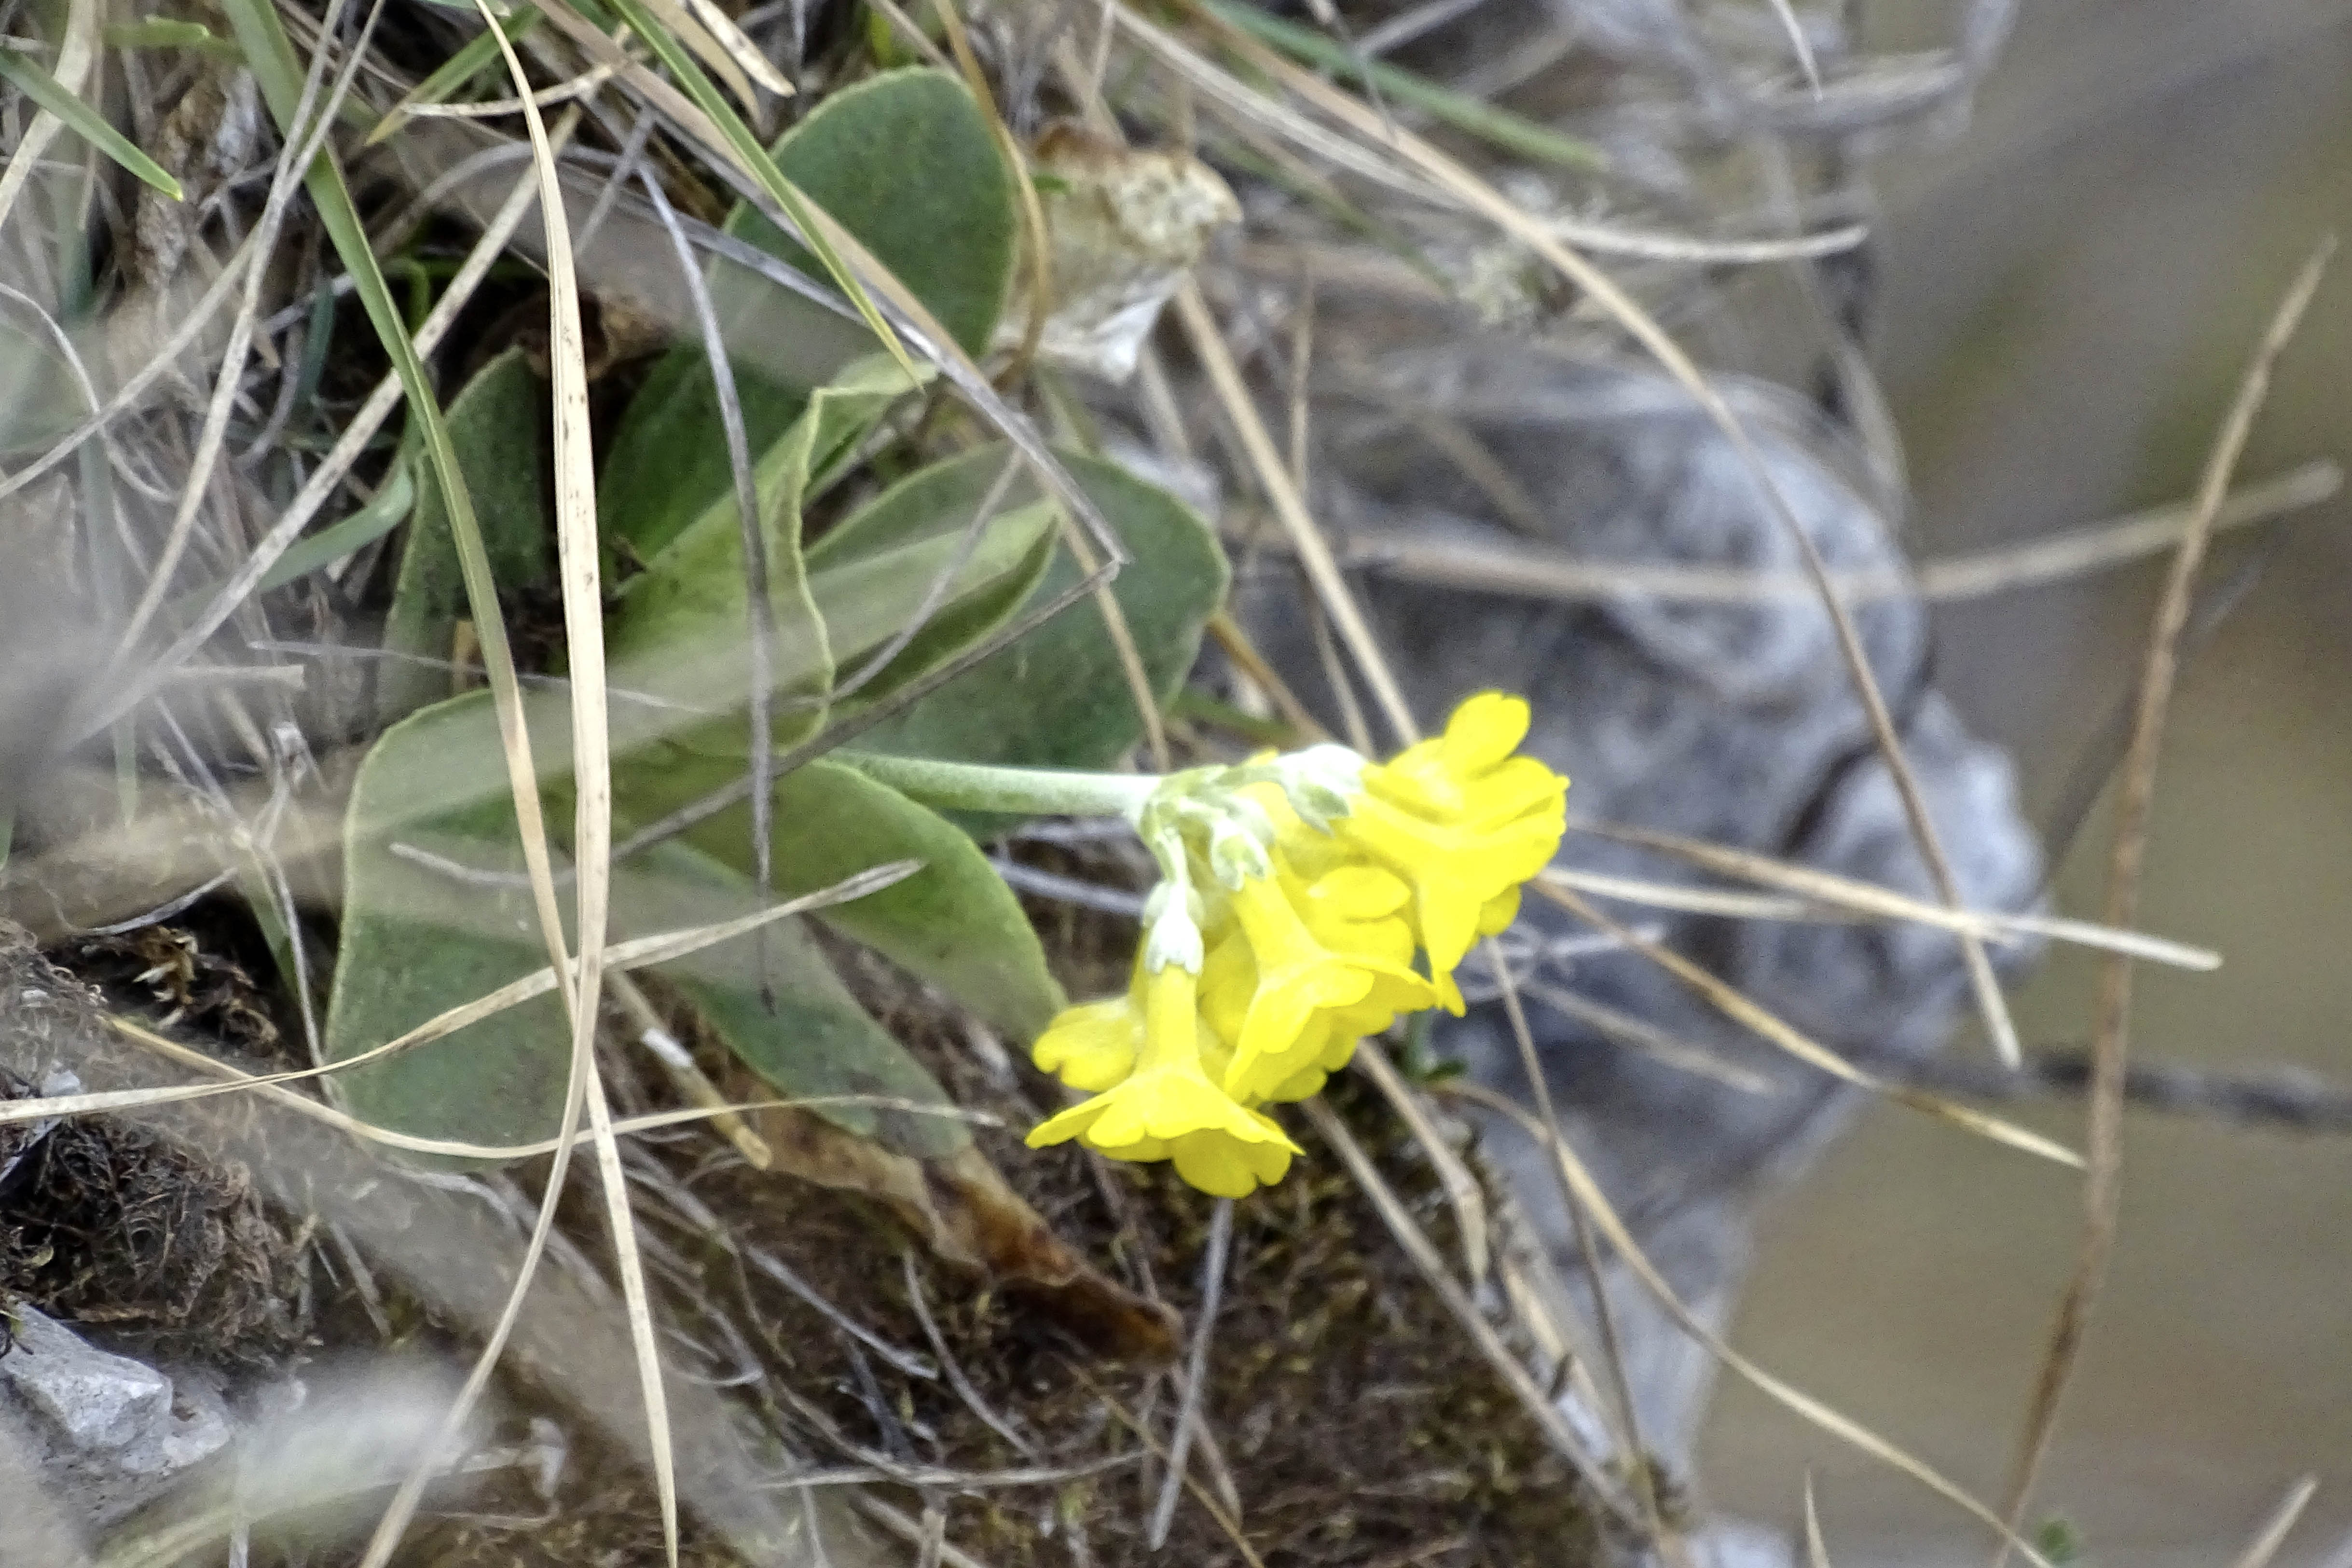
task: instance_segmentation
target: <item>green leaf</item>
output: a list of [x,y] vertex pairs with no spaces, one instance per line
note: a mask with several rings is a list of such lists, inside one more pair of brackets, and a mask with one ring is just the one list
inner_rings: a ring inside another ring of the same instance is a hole
[[818,209],[787,175],[693,59],[673,30],[660,24],[638,0],[605,0],[605,6],[646,43],[726,143],[739,163],[809,239],[823,270],[836,283],[876,337],[911,377],[918,368],[867,290],[865,280],[845,262],[831,235],[816,220]]
[[[1024,1041],[1040,1032],[1063,1005],[1063,995],[1046,970],[1041,947],[1016,900],[969,837],[938,815],[845,765],[818,760],[774,781],[772,862],[775,891],[786,897],[824,888],[866,868],[902,858],[921,860],[924,869],[856,903],[828,910],[814,917],[953,995],[991,1023]],[[741,775],[741,763],[675,746],[654,746],[633,757],[615,777],[616,809],[640,826],[721,788]],[[747,878],[753,864],[751,812],[742,803],[688,829],[684,840]]]
[[[684,995],[719,1037],[782,1096],[794,1100],[870,1095],[952,1110],[952,1103],[929,1073],[857,1005],[803,921],[794,917],[663,964],[656,972]],[[671,840],[616,867],[613,909],[618,937],[644,936],[733,919],[761,907],[754,883],[732,868],[683,843]],[[812,1113],[900,1153],[924,1158],[950,1153],[971,1142],[967,1126],[958,1119],[882,1106],[841,1104],[810,1106]]]
[[914,623],[937,580],[947,575],[940,605],[881,670],[866,679],[856,696],[867,702],[960,651],[1009,616],[1050,565],[1055,511],[1044,502],[993,513],[967,553],[963,548],[961,523],[867,556],[835,563],[811,576],[811,590],[824,620],[836,659],[845,666],[861,662]]
[[[900,280],[969,351],[981,352],[992,332],[1013,263],[1013,193],[982,113],[962,84],[937,70],[886,73],[832,95],[776,142],[772,160],[784,177],[832,216]],[[600,510],[607,533],[646,559],[732,486],[729,458],[703,346],[681,344],[657,363],[622,420],[600,479]],[[746,268],[721,259],[710,273],[714,310],[729,350],[751,451],[756,460],[797,418],[805,388],[832,383],[852,361],[874,353],[877,342],[866,330],[778,289]],[[813,258],[746,205],[736,208],[726,230],[815,276],[824,275]]]
[[[827,532],[808,552],[813,588],[840,664],[848,668],[909,623],[938,573],[954,561],[969,528],[1003,468],[1002,454],[977,453],[936,464],[906,478]],[[1021,487],[1009,482],[996,500],[996,508],[934,614],[898,654],[847,700],[870,704],[980,640],[1003,624],[1044,578],[1053,561],[1057,510],[1047,501],[1013,502]]]
[[[448,437],[475,510],[495,584],[509,593],[543,582],[552,571],[546,475],[549,406],[546,388],[520,349],[509,349],[483,366],[445,415]],[[426,476],[404,550],[382,647],[389,652],[440,660],[450,658],[455,625],[469,615],[468,593],[440,487]],[[377,679],[378,721],[388,723],[448,694],[452,683],[446,670],[397,659],[385,661]]]
[[[709,509],[732,494],[732,470],[706,357],[699,349],[680,346],[657,360],[623,416],[599,474],[599,531],[609,547],[626,551],[638,563],[649,560]],[[748,447],[755,466],[786,435],[807,404],[807,387],[781,384],[739,356],[733,365]]]
[[[1141,738],[1141,723],[1118,658],[1097,606],[1082,601],[1023,639],[859,737],[861,749],[914,756],[1030,766],[1097,768],[1108,765]],[[1229,574],[1222,551],[1207,525],[1174,497],[1105,460],[1064,453],[1063,462],[1125,543],[1133,559],[1112,583],[1154,692],[1164,704],[1180,689],[1195,658],[1205,623],[1223,600]],[[1040,600],[1077,582],[1080,574],[1066,555],[1059,555],[1032,596]],[[986,477],[1003,460],[1004,448],[996,446],[959,459]],[[1034,493],[1026,473],[1013,486],[1016,498]]]
[[8,388],[9,395],[0,402],[0,453],[35,452],[47,448],[58,437],[73,428],[87,407],[68,366],[47,336],[22,330],[12,321],[0,321],[0,385]]
[[[607,629],[614,684],[665,696],[715,712],[748,700],[750,595],[739,511],[730,485],[665,543],[626,588]],[[834,658],[810,591],[802,555],[802,506],[814,480],[820,480],[908,385],[894,363],[876,357],[855,366],[838,383],[812,394],[798,420],[762,456],[753,476],[762,514],[768,584],[776,634],[772,674],[774,689],[783,697],[821,697],[831,681]],[[806,732],[822,719],[822,709],[803,700],[798,723],[778,729],[780,742]]]
[[[524,887],[467,886],[393,852],[399,843],[471,867],[519,875],[524,869],[520,838],[499,758],[498,729],[488,693],[477,691],[420,710],[383,732],[357,770],[346,818],[343,908],[338,959],[324,1030],[326,1058],[338,1061],[394,1038],[436,1016],[547,965],[530,893]],[[494,1144],[520,1143],[548,1136],[560,1122],[569,1063],[569,1038],[561,1002],[551,995],[530,1000],[393,1058],[331,1078],[332,1093],[346,1110],[373,1123],[419,1135]],[[551,704],[532,736],[553,773],[568,755],[569,737]]]
[[177,180],[120,132],[97,110],[71,93],[38,66],[12,49],[0,48],[0,77],[16,85],[26,96],[129,173],[177,202],[184,195]]
[[[845,227],[912,292],[970,354],[984,353],[993,332],[1013,269],[1017,223],[1013,182],[992,139],[986,115],[961,81],[940,69],[917,68],[885,72],[833,94],[776,143],[773,155],[780,171]],[[744,209],[728,226],[740,237],[814,275],[814,259],[758,214]]]

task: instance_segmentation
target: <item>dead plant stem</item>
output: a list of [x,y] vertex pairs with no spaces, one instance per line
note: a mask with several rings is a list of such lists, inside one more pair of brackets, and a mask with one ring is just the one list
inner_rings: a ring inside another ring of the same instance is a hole
[[[2158,763],[2179,667],[2179,643],[2211,528],[2267,393],[2273,365],[2294,334],[2336,247],[2332,234],[2321,241],[2285,291],[2253,353],[2205,466],[2190,525],[2174,555],[2149,636],[2136,704],[2131,741],[2124,762],[2102,918],[2108,926],[2127,926],[2136,917],[2147,843]],[[2003,1513],[2010,1529],[1993,1555],[1995,1568],[2005,1563],[2055,1430],[2059,1411],[2112,1256],[2122,1193],[2123,1127],[2133,968],[2128,956],[2105,955],[2098,973],[2085,1133],[2087,1163],[2074,1268],[2060,1299],[2007,1483]]]

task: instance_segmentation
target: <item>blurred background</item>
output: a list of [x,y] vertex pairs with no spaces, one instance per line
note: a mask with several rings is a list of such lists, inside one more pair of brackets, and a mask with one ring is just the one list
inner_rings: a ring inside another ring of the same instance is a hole
[[[2189,494],[2253,344],[2296,268],[2324,231],[2352,237],[2352,8],[2316,0],[2083,0],[2027,5],[1967,128],[1880,166],[1884,259],[1877,351],[1914,466],[1914,551],[1926,557],[2011,542]],[[2095,1563],[2228,1564],[2298,1475],[2322,1485],[2280,1563],[2352,1564],[2352,1144],[2134,1114],[2128,1128],[2124,1236],[2041,1491],[2041,1512],[2072,1521]],[[2139,973],[2132,1048],[2147,1058],[2217,1068],[2296,1065],[2352,1080],[2352,509],[2344,500],[2221,542],[2208,577],[2272,551],[2259,581],[2185,673],[2161,766],[2141,923],[2228,953],[2217,975]],[[1869,1116],[1768,1223],[1737,1337],[1755,1355],[1987,1496],[1996,1495],[2077,1235],[2076,1186],[2063,1175],[1894,1110]],[[2078,756],[2129,689],[2164,567],[1951,606],[1937,624],[1941,682],[1978,731],[2011,746],[2037,822],[2057,810]],[[1776,1528],[1799,1520],[1804,1475],[1814,1477],[1832,1560],[1843,1564],[1983,1563],[1987,1542],[1939,1501],[1727,1382],[1703,1456],[1714,1502]],[[2240,482],[2352,451],[2352,269],[2340,259],[2281,367]],[[2095,965],[2073,952],[2048,961],[2018,1000],[2029,1040],[2074,1044],[2088,1037]],[[2110,837],[2104,802],[2057,872],[2054,900],[2069,914],[2097,914]],[[1948,31],[1946,5],[1875,1],[1863,7],[1865,47],[1927,47]],[[2028,1115],[2079,1137],[2079,1106]]]

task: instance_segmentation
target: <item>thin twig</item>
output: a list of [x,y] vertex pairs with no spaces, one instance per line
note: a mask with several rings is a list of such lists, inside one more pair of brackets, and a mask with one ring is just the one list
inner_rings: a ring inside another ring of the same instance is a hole
[[[2102,920],[2110,926],[2127,926],[2136,917],[2159,753],[2178,668],[2179,646],[2211,527],[2267,393],[2273,364],[2294,334],[2335,250],[2334,236],[2323,238],[2284,294],[2251,360],[2210,453],[2199,489],[2194,521],[2175,555],[2150,633],[2121,786]],[[2075,1265],[2057,1309],[2009,1477],[2003,1512],[2012,1533],[2027,1507],[2111,1257],[2121,1198],[2123,1120],[2132,971],[2129,958],[2114,954],[2102,963],[2098,977],[2090,1099],[2084,1128],[2088,1160]],[[1993,1557],[1997,1568],[2008,1556],[2006,1537]]]
[[1038,1446],[1015,1427],[981,1395],[956,1357],[930,1311],[919,1272],[911,1251],[900,1252],[906,1291],[940,1369],[961,1399],[978,1418],[1024,1457],[1037,1462],[1044,1457]]
[[721,1109],[729,1103],[726,1097],[701,1069],[642,990],[616,966],[609,966],[612,955],[608,953],[607,984],[637,1027],[637,1042],[658,1061],[688,1103],[714,1110],[713,1130],[728,1140],[751,1168],[764,1173],[773,1166],[773,1151],[740,1114]]
[[1419,738],[1419,730],[1407,700],[1325,540],[1277,452],[1219,329],[1196,285],[1188,280],[1174,295],[1177,315],[1260,485],[1282,523],[1318,595],[1364,677],[1397,739],[1408,743]]
[[[763,903],[773,890],[772,693],[775,647],[778,637],[762,511],[731,359],[704,273],[654,172],[640,166],[639,180],[673,245],[701,335],[734,491],[748,608],[749,667],[750,805],[756,896]],[[754,961],[765,988],[765,945]]]
[[1368,1037],[1360,1042],[1353,1062],[1369,1077],[1412,1133],[1437,1175],[1441,1187],[1454,1211],[1464,1256],[1466,1280],[1475,1289],[1486,1282],[1492,1264],[1493,1247],[1485,1196],[1476,1180],[1452,1144],[1442,1135],[1424,1100],[1402,1076],[1375,1038]]
[[1197,1424],[1202,1419],[1210,1349],[1224,1284],[1233,1228],[1234,1200],[1221,1197],[1213,1205],[1212,1222],[1201,1265],[1201,1300],[1184,1368],[1184,1386],[1167,1459],[1168,1474],[1148,1524],[1146,1542],[1154,1552],[1166,1545]]
[[[1224,1533],[1249,1568],[1266,1568],[1262,1559],[1243,1533],[1239,1521],[1187,1472],[1180,1471],[1185,1487]],[[1097,1384],[1083,1368],[1072,1367],[1073,1374],[1157,1458],[1165,1463],[1171,1456],[1151,1434],[1147,1421],[1126,1408],[1124,1405]],[[1143,1414],[1149,1415],[1148,1404]]]
[[2054,1140],[1880,1078],[1858,1067],[1801,1031],[1725,981],[1680,954],[1608,917],[1578,894],[1554,880],[1538,880],[1528,885],[1539,894],[1658,964],[1720,1013],[1812,1067],[1856,1087],[1877,1093],[1962,1129],[2063,1165],[2080,1167],[2082,1158]]
[[[2331,1081],[2302,1068],[2287,1068],[2243,1072],[2221,1072],[2133,1058],[2126,1068],[2122,1094],[2128,1104],[2139,1109],[2261,1130],[2321,1134],[2352,1133],[2352,1084]],[[2093,1054],[2086,1046],[2028,1048],[2021,1069],[2012,1072],[1990,1064],[1929,1061],[1902,1069],[1905,1082],[1983,1102],[2013,1102],[2086,1094],[2093,1079]]]
[[[1559,1191],[1570,1220],[1590,1284],[1591,1297],[1619,1423],[1620,1466],[1633,1478],[1634,1492],[1646,1518],[1651,1538],[1675,1568],[1690,1568],[1688,1552],[1677,1531],[1670,1528],[1661,1506],[1638,1421],[1638,1413],[1613,1308],[1608,1296],[1606,1270],[1579,1194],[1561,1173]],[[1495,979],[1539,1118],[1557,1142],[1564,1144],[1564,1133],[1550,1091],[1549,1076],[1538,1053],[1518,994],[1497,944],[1491,937],[1480,944],[1480,952]]]

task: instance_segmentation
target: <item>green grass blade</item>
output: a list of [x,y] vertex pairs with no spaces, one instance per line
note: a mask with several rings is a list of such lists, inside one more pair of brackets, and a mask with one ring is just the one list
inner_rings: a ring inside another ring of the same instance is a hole
[[1414,73],[1363,57],[1318,31],[1230,0],[1199,0],[1203,9],[1223,21],[1306,62],[1361,84],[1368,75],[1380,92],[1426,112],[1444,122],[1518,155],[1566,167],[1592,171],[1605,167],[1605,156],[1591,144],[1561,134],[1535,121],[1436,84]]
[[[331,152],[322,148],[305,174],[305,183],[329,237],[401,384],[446,511],[485,666],[504,718],[520,724],[520,689],[499,607],[493,572],[471,499],[433,384],[409,334],[404,314],[368,242],[364,226]],[[310,132],[295,122],[303,90],[303,72],[271,0],[224,0],[234,32],[289,145]],[[537,829],[537,796],[518,800],[518,816],[528,814],[527,834]],[[521,737],[515,735],[509,767],[520,766]],[[527,792],[526,781],[516,779],[518,795]]]
[[0,77],[16,85],[28,98],[124,169],[146,184],[177,201],[184,197],[180,183],[112,126],[96,110],[63,88],[55,79],[26,58],[11,50],[0,49]]

